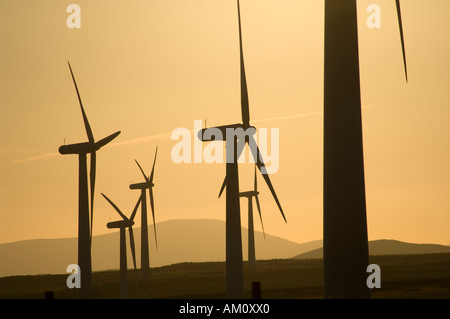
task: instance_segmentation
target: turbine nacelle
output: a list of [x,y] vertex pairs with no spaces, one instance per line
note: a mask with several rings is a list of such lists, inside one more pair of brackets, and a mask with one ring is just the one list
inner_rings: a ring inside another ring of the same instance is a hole
[[154,184],[151,182],[140,182],[142,183],[138,183],[130,184],[129,188],[132,190],[137,189],[142,189],[140,190],[147,189],[154,187]]
[[78,143],[60,146],[59,149],[59,153],[63,155],[68,154],[84,154],[91,153],[95,151],[95,145],[89,142],[86,142],[82,143]]
[[118,135],[122,132],[118,131],[113,134],[112,134],[105,138],[97,142],[91,143],[93,142],[85,142],[66,145],[60,146],[59,151],[59,153],[63,155],[68,154],[82,154],[93,153],[95,152],[118,136]]
[[110,222],[107,224],[107,228],[111,229],[118,228],[127,228],[132,226],[135,224],[134,221],[130,220],[120,220],[118,221]]
[[248,191],[244,192],[240,192],[239,194],[239,197],[245,197],[247,198],[254,197],[259,195],[259,192],[257,191]]
[[[254,126],[242,124],[243,123],[236,123],[238,124],[233,124],[214,127],[208,128],[203,129],[199,131],[197,136],[200,141],[206,142],[218,140],[226,141],[227,137],[227,131],[229,132],[231,131],[227,129],[231,129],[234,136],[240,136],[235,134],[237,129],[242,129],[246,136],[250,135],[254,135],[256,133],[256,129]],[[221,136],[211,135],[211,137],[207,136],[206,138],[204,133],[208,133],[206,135],[210,135],[213,129],[217,129],[221,132]]]

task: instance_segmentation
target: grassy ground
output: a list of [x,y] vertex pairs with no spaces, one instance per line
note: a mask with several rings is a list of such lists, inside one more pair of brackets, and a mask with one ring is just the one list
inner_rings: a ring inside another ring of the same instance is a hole
[[[381,267],[381,289],[372,289],[372,298],[439,298],[450,299],[450,254],[430,254],[424,255],[372,256],[369,262],[377,264]],[[130,298],[187,298],[191,299],[200,298],[225,298],[225,265],[222,261],[208,263],[185,263],[162,267],[152,269],[152,276],[148,281],[136,283],[134,270],[129,270],[129,282]],[[257,269],[250,271],[244,268],[246,298],[251,298],[251,283],[258,280],[261,284],[262,298],[276,299],[317,298],[322,298],[323,272],[323,260],[265,260],[257,262]],[[67,289],[66,280],[69,274],[57,275],[17,276],[0,278],[0,298],[44,298],[44,291],[54,291],[56,298],[77,298],[76,289]],[[93,281],[95,298],[107,299],[119,297],[119,271],[103,271],[93,273]]]

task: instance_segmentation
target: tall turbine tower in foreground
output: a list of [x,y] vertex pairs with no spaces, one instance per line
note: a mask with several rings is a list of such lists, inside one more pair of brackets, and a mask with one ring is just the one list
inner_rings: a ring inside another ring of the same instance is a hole
[[[370,292],[366,284],[367,274],[366,269],[369,264],[364,171],[359,68],[356,0],[325,0],[325,40],[324,73],[324,226],[324,297],[329,298],[370,298]],[[404,44],[399,0],[396,0],[405,74],[407,76]]]
[[[241,101],[242,123],[239,123],[204,129],[199,131],[198,138],[203,141],[208,141],[221,139],[226,142],[226,175],[225,180],[227,189],[226,190],[226,297],[233,299],[244,297],[243,263],[242,254],[242,246],[240,212],[239,191],[238,165],[237,160],[248,142],[251,149],[258,168],[261,172],[285,220],[284,214],[266,170],[263,160],[253,136],[257,131],[254,127],[250,126],[249,105],[247,87],[243,57],[240,14],[239,1],[237,1],[238,11],[240,54]],[[238,144],[238,139],[239,131],[245,132]],[[211,132],[218,132],[221,134],[215,134]]]
[[[79,217],[78,236],[78,264],[81,270],[80,278],[81,282],[81,287],[78,295],[82,298],[88,298],[91,293],[92,287],[92,273],[91,250],[92,229],[93,221],[93,210],[96,168],[96,151],[107,144],[120,134],[119,131],[97,142],[95,142],[91,128],[84,110],[76,82],[69,61],[68,63],[77,94],[88,139],[88,142],[60,146],[59,150],[60,154],[78,154],[79,160],[79,190],[78,213]],[[89,217],[89,207],[86,154],[90,152],[90,195],[91,199],[90,206],[90,220]]]

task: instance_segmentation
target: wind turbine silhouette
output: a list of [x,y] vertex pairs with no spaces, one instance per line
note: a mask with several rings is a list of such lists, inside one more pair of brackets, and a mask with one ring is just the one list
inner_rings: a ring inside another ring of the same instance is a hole
[[[364,171],[359,68],[358,47],[358,34],[356,0],[325,0],[325,43],[324,66],[324,207],[324,297],[329,298],[370,298],[370,291],[366,284],[366,269],[369,262]],[[396,0],[397,15],[402,49],[405,77],[407,82],[407,71],[400,2]]]
[[110,222],[107,224],[107,228],[112,229],[120,229],[120,297],[124,299],[128,297],[127,259],[126,246],[126,240],[125,229],[129,228],[130,245],[136,277],[137,280],[137,275],[135,249],[134,236],[133,232],[134,218],[136,214],[138,207],[141,203],[142,197],[140,197],[130,217],[131,218],[127,218],[120,210],[107,196],[102,193],[103,197],[109,202],[122,218],[122,220]]
[[[120,130],[95,143],[94,137],[85,112],[77,85],[69,61],[68,63],[69,67],[78,98],[88,139],[88,142],[60,146],[59,151],[60,154],[79,154],[79,218],[78,241],[78,264],[81,270],[81,287],[79,293],[80,297],[84,298],[88,297],[92,289],[92,274],[91,247],[93,219],[94,196],[96,172],[96,151],[107,144],[120,134]],[[89,215],[89,207],[86,154],[90,152],[90,218]]]
[[152,169],[151,174],[148,178],[140,165],[137,160],[135,160],[144,177],[145,182],[140,183],[136,183],[129,185],[130,189],[140,189],[141,191],[142,204],[141,207],[141,279],[148,279],[150,271],[149,262],[149,250],[147,211],[146,190],[149,190],[150,201],[152,212],[153,223],[154,229],[156,250],[157,248],[157,242],[156,227],[154,209],[154,205],[153,192],[152,190],[154,186],[153,182],[154,172],[158,147],[156,147],[155,155]]
[[[239,193],[239,197],[243,197],[247,198],[248,202],[248,269],[252,270],[256,269],[255,246],[254,233],[253,210],[253,206],[252,202],[253,196],[255,199],[260,219],[263,233],[265,240],[265,234],[260,206],[258,197],[259,193],[257,190],[257,184],[256,167],[255,165],[254,184],[254,190],[250,191],[242,192]],[[224,182],[219,194],[219,198],[220,198],[224,188],[225,184]]]
[[[235,299],[244,297],[243,263],[242,256],[242,247],[239,194],[238,163],[239,154],[243,151],[245,144],[249,144],[251,150],[257,166],[261,172],[280,210],[283,217],[286,221],[281,205],[278,199],[269,177],[266,173],[265,165],[255,140],[253,136],[256,131],[255,127],[250,126],[249,105],[247,87],[243,57],[241,27],[240,10],[239,0],[237,0],[239,31],[240,57],[241,99],[241,107],[242,123],[233,124],[203,129],[198,132],[198,138],[203,141],[210,141],[221,138],[226,144],[226,175],[225,179],[227,188],[226,191],[226,297]],[[240,130],[246,132],[245,139],[240,141],[240,147],[238,151],[238,144],[237,136],[235,133]],[[212,130],[218,131],[222,134],[210,134]]]

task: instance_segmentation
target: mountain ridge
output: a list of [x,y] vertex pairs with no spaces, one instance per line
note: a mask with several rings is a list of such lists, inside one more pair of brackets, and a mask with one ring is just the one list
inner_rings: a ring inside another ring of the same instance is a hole
[[[423,244],[409,243],[397,240],[391,239],[380,239],[376,240],[369,241],[369,255],[375,256],[376,255],[396,255],[419,254],[446,253],[450,253],[450,246],[443,245],[437,244]],[[323,258],[323,246],[310,251],[296,255],[291,259],[319,259]]]
[[[185,262],[202,262],[225,261],[225,221],[213,219],[176,219],[157,223],[158,245],[157,251],[154,242],[153,224],[148,225],[149,234],[150,266],[156,267]],[[73,237],[47,239],[49,238],[30,239],[0,244],[0,277],[19,275],[59,274],[65,274],[68,264],[77,264],[77,238]],[[266,241],[261,231],[255,231],[256,260],[268,259],[313,258],[322,258],[322,240],[317,240],[304,243],[298,243],[275,236],[266,233]],[[110,233],[95,235],[92,244],[92,259],[93,271],[119,269],[119,231],[112,231]],[[427,244],[411,244],[393,240],[387,241],[380,240],[379,243],[405,245],[426,245],[424,253],[435,250],[427,248],[445,247],[450,253],[450,246]],[[141,231],[140,227],[135,227],[134,232],[137,268],[140,268],[140,246]],[[243,259],[247,260],[247,249],[248,230],[242,226]],[[128,268],[133,268],[128,232],[127,235],[127,253]],[[385,249],[384,253],[393,254]],[[371,240],[369,247],[374,246]]]
[[[158,251],[154,242],[153,224],[148,224],[150,256],[150,267],[156,267],[184,262],[225,261],[225,221],[210,219],[178,219],[160,222],[156,224],[158,239]],[[68,265],[77,263],[77,237],[66,237],[68,238],[45,239],[30,239],[8,243],[0,244],[0,277],[16,275],[61,274],[65,273]],[[320,247],[322,241],[317,241],[300,244],[268,234],[265,241],[262,232],[255,231],[256,259],[289,258],[296,254]],[[94,235],[92,243],[92,271],[99,271],[119,268],[119,231],[113,231],[109,234]],[[141,227],[135,227],[134,232],[137,265],[140,269],[140,251]],[[248,230],[242,226],[243,259],[247,259],[247,248]],[[128,262],[128,268],[133,268],[128,231],[126,235]]]

